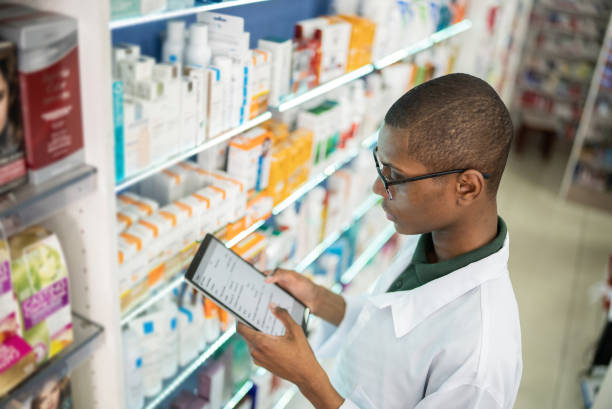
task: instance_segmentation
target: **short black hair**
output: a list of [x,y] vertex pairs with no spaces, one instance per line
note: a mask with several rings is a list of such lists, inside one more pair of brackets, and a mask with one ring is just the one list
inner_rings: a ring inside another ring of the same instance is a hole
[[512,141],[513,127],[510,115],[506,107],[494,89],[487,82],[467,74],[457,73],[443,76],[424,83],[410,90],[394,103],[385,116],[385,124],[390,127],[406,130],[406,146],[412,159],[419,161],[431,172],[444,171],[454,169],[475,169],[491,176],[487,183],[487,191],[493,194],[497,192],[506,163]]

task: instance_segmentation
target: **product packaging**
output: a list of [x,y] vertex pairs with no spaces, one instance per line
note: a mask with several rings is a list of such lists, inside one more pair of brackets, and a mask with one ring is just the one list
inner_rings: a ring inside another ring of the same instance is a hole
[[14,290],[19,304],[23,337],[35,351],[37,364],[41,364],[51,358],[73,341],[73,335],[67,272],[67,268],[62,249],[57,236],[40,227],[31,227],[10,238],[9,243],[12,260],[11,267],[11,273]]
[[152,397],[156,395],[161,391],[162,383],[162,364],[164,357],[164,339],[165,333],[163,330],[164,313],[159,311],[147,312],[143,315],[135,319],[130,325],[138,335],[142,357],[142,376],[143,392],[145,397]]
[[232,176],[245,181],[247,190],[255,189],[257,192],[266,189],[268,185],[270,164],[271,133],[267,131],[263,128],[257,127],[233,139],[230,143],[227,172]]
[[208,74],[205,68],[201,68],[193,66],[186,66],[183,71],[184,75],[192,80],[196,97],[195,105],[196,115],[196,134],[195,145],[197,146],[203,143],[207,139],[208,117]]
[[15,409],[49,408],[49,402],[54,403],[53,409],[59,408],[64,409],[74,409],[70,380],[69,377],[59,374],[52,374],[29,393],[29,395],[11,399],[8,408]]
[[2,95],[0,99],[0,122],[0,194],[10,190],[26,182],[27,176],[26,163],[23,148],[24,139],[17,64],[14,46],[10,43],[0,41],[0,88]]
[[140,0],[111,0],[110,6],[111,8],[111,20],[116,20],[126,18],[135,17],[140,15]]
[[269,104],[273,106],[279,105],[283,97],[287,96],[290,92],[291,71],[292,43],[290,39],[282,39],[274,37],[266,37],[258,40],[258,49],[270,52],[271,64],[271,80],[269,100]]
[[84,162],[78,47],[76,20],[67,16],[25,8],[24,14],[18,18],[0,17],[0,37],[15,43],[18,51],[19,65],[19,77],[25,139],[26,160],[29,172],[30,182],[37,184],[46,181]]
[[125,392],[127,409],[139,409],[143,406],[144,402],[143,385],[142,380],[143,362],[140,344],[138,334],[131,327],[123,330],[124,378],[126,382],[126,388]]
[[198,373],[198,395],[207,400],[210,404],[211,408],[221,408],[223,405],[223,395],[225,375],[225,366],[219,361],[214,360]]

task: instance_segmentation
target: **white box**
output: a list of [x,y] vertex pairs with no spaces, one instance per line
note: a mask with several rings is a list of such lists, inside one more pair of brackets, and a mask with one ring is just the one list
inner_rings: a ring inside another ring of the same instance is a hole
[[214,67],[207,67],[208,79],[208,134],[209,138],[213,138],[223,131],[223,114],[225,90],[222,82],[221,81],[221,74],[218,68]]
[[197,123],[196,146],[202,144],[207,139],[208,119],[208,74],[206,69],[192,66],[188,66],[184,68],[184,74],[193,81],[196,94],[196,119]]
[[183,77],[182,81],[181,94],[181,107],[182,105],[181,118],[179,149],[181,151],[185,151],[195,147],[197,142],[199,129],[198,125],[198,101],[196,87],[197,87],[191,79]]
[[271,53],[271,80],[269,100],[270,105],[275,106],[279,105],[283,97],[289,94],[290,88],[292,46],[292,41],[289,39],[284,40],[272,37],[267,37],[258,41],[258,48],[267,51]]

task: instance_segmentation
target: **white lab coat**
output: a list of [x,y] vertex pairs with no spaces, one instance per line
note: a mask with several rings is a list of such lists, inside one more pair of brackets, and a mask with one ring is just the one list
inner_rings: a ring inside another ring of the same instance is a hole
[[390,285],[411,261],[418,237],[414,237],[396,259],[387,272],[380,277],[371,295],[347,299],[347,309],[342,323],[336,328],[328,324],[324,332],[330,333],[317,351],[319,358],[335,357],[335,369],[330,377],[334,387],[346,400],[340,409],[439,409],[510,409],[514,406],[522,371],[521,339],[518,309],[507,267],[509,240],[507,236],[503,248],[496,253],[410,291],[386,293]]

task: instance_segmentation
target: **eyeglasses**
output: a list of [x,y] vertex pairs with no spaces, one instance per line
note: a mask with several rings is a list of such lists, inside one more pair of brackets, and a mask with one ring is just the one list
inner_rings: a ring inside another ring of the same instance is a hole
[[[439,172],[431,173],[419,176],[412,177],[396,180],[389,180],[391,169],[389,166],[381,165],[381,162],[378,158],[378,147],[375,147],[373,151],[373,155],[377,171],[387,193],[389,200],[393,200],[392,194],[390,190],[390,186],[402,184],[421,180],[431,178],[443,176],[456,173],[462,173],[470,169],[457,169]],[[490,174],[481,172],[484,178],[487,179],[491,178]]]

